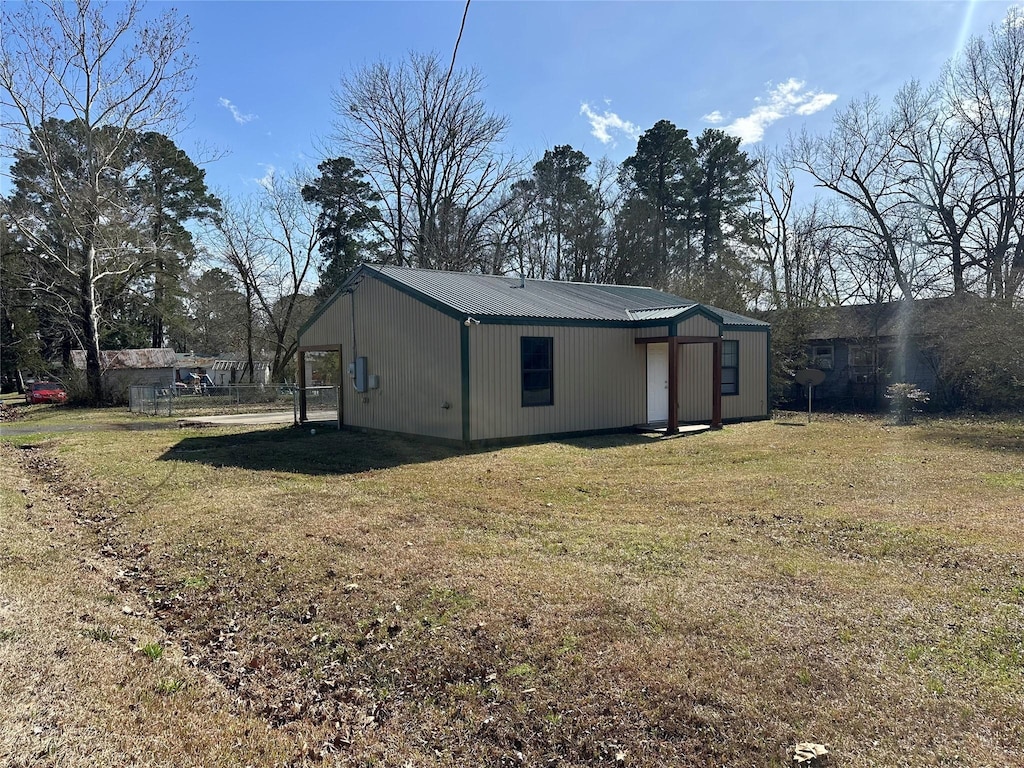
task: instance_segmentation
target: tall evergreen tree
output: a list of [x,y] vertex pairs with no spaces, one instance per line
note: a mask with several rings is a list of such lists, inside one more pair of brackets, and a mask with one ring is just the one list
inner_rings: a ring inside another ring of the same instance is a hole
[[319,253],[321,258],[318,268],[320,283],[315,294],[321,301],[331,295],[350,272],[362,261],[377,261],[382,243],[372,227],[381,220],[380,210],[375,205],[382,199],[364,179],[364,175],[350,158],[338,157],[323,161],[318,166],[319,175],[301,188],[302,199],[319,207],[316,224],[320,231]]
[[590,186],[584,176],[591,162],[586,155],[568,145],[560,145],[546,151],[542,159],[534,165],[532,182],[540,215],[539,230],[546,244],[553,242],[554,252],[552,258],[548,259],[550,266],[549,276],[555,279],[581,279],[578,270],[573,269],[566,258],[565,247],[570,237],[570,230],[579,228],[579,214],[591,193]]
[[721,130],[707,129],[697,138],[695,150],[696,168],[693,195],[701,237],[702,256],[706,264],[714,262],[722,263],[723,259],[736,243],[748,238],[751,223],[747,206],[755,197],[754,171],[755,163],[739,147],[740,139],[726,134]]
[[[695,161],[694,148],[686,130],[678,128],[668,120],[660,120],[640,137],[635,154],[623,161],[621,183],[631,197],[643,200],[650,212],[651,248],[652,269],[642,271],[651,272],[658,284],[663,285],[673,271],[680,267],[686,272],[690,270],[689,234],[685,227],[692,204],[692,183]],[[631,254],[633,260],[643,259],[644,254]],[[677,249],[677,242],[683,248]]]
[[157,132],[146,132],[137,138],[135,146],[135,160],[140,166],[133,185],[133,192],[143,217],[145,240],[142,247],[150,250],[150,269],[152,276],[152,300],[150,312],[151,346],[160,348],[165,343],[168,323],[182,317],[181,302],[183,281],[196,252],[192,234],[187,227],[188,222],[213,218],[221,208],[221,202],[206,189],[205,174],[169,137]]

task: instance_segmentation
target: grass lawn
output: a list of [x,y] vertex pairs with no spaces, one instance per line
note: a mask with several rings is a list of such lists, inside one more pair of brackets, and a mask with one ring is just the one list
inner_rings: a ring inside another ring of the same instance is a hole
[[[99,764],[436,766],[549,765],[782,766],[798,740],[828,744],[831,766],[1019,766],[1024,759],[1024,421],[931,420],[900,429],[871,418],[824,418],[806,427],[764,421],[682,439],[613,436],[467,453],[417,442],[327,430],[257,429],[59,431],[62,416],[47,411],[39,423],[45,435],[11,437],[0,449],[0,746],[0,764],[82,766]],[[70,418],[108,422],[106,415],[79,412]]]

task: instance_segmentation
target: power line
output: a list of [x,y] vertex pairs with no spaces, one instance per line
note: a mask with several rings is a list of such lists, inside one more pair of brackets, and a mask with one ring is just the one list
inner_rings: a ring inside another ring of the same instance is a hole
[[462,37],[471,0],[466,0],[466,2],[458,36],[454,47],[450,67],[445,80],[445,92],[447,92],[447,88],[454,69],[458,48]]

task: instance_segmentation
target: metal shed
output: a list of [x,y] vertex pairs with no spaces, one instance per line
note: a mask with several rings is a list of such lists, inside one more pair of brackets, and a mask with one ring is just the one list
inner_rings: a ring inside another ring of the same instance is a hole
[[645,287],[559,282],[362,264],[299,331],[299,371],[304,371],[304,354],[311,351],[338,351],[342,371],[341,422],[351,427],[426,436],[468,445],[627,430],[654,425],[674,434],[682,423],[707,423],[719,428],[723,422],[762,419],[769,416],[768,377],[769,325],[763,322]]

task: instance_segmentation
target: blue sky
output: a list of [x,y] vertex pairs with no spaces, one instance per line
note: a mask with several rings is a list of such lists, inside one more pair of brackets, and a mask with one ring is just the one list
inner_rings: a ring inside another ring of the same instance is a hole
[[[487,106],[510,117],[509,148],[532,161],[554,144],[572,144],[595,160],[605,154],[617,163],[633,152],[636,134],[665,118],[695,134],[712,124],[744,137],[746,146],[783,143],[790,130],[826,130],[834,110],[868,91],[887,99],[909,78],[931,81],[967,34],[983,34],[1012,6],[1010,2],[485,2],[471,2],[457,65],[477,67],[485,78]],[[186,2],[177,7],[190,17],[198,65],[191,124],[177,139],[188,152],[204,144],[229,154],[206,167],[209,184],[221,193],[245,194],[271,167],[282,171],[321,160],[320,140],[331,132],[331,91],[343,74],[380,58],[398,59],[409,51],[436,51],[447,60],[457,35],[463,2],[247,2]]]

